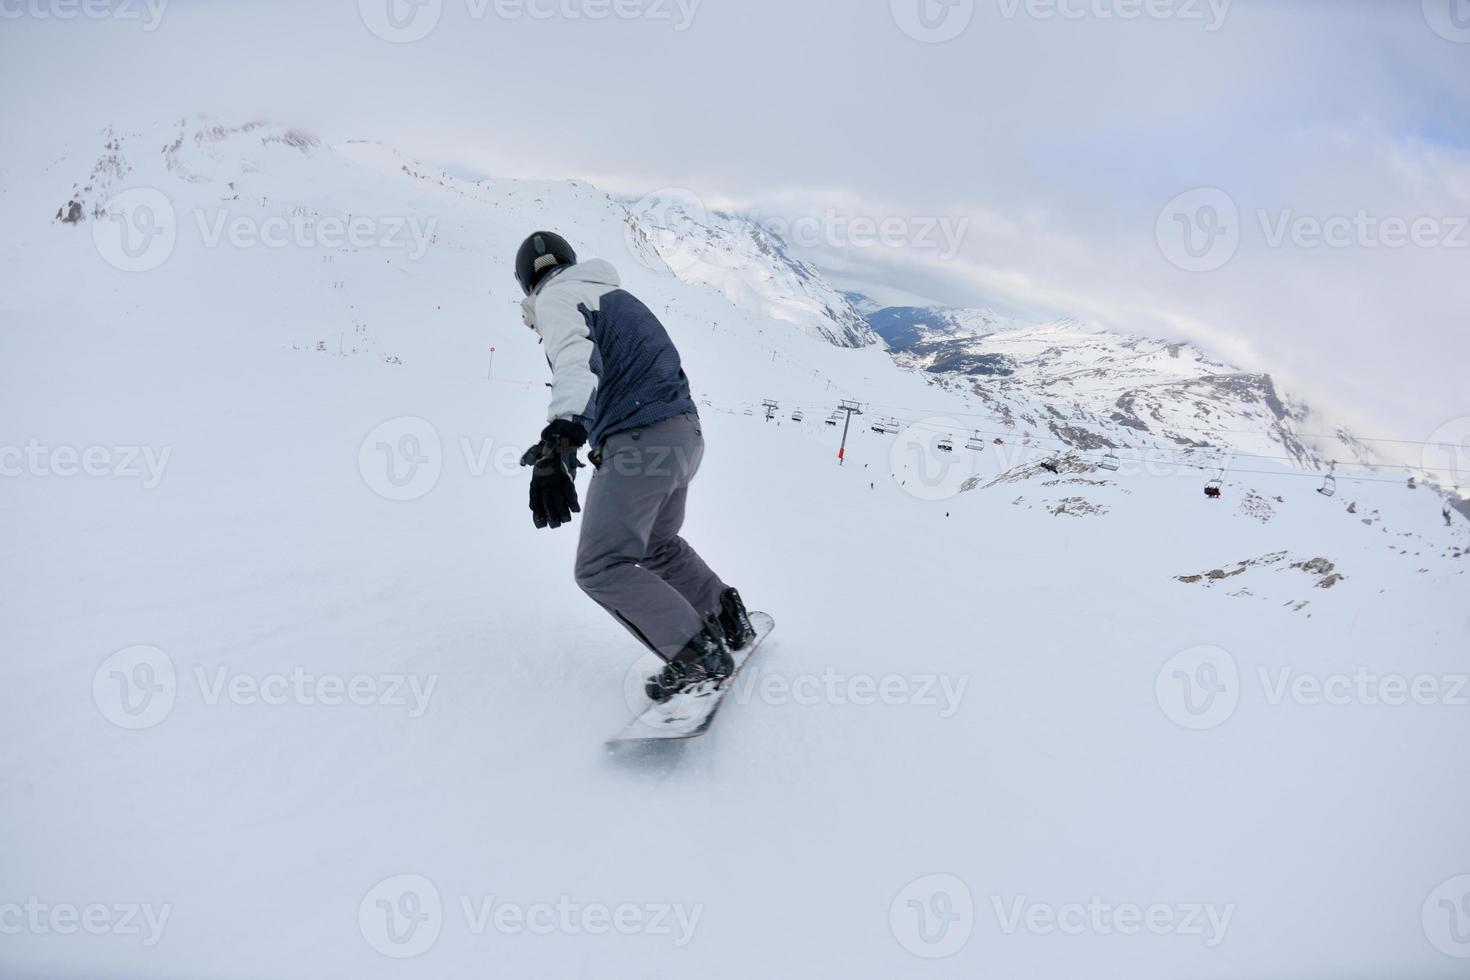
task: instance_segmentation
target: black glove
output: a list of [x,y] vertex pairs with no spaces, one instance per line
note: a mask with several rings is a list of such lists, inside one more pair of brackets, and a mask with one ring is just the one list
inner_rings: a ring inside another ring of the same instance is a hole
[[549,449],[573,452],[585,444],[587,439],[587,433],[583,426],[576,422],[558,419],[548,424],[541,433],[541,441],[527,450],[520,459],[520,466],[533,466],[541,455]]
[[529,497],[535,528],[550,526],[554,529],[571,522],[571,513],[581,511],[574,483],[574,472],[579,464],[574,455],[554,454],[543,458],[534,464]]
[[581,511],[574,483],[576,471],[581,465],[576,456],[576,449],[586,442],[586,431],[580,424],[556,419],[543,430],[541,442],[527,450],[521,459],[521,464],[533,466],[529,497],[534,524],[538,529],[549,526],[554,529],[571,521],[571,514]]
[[560,419],[556,419],[549,423],[541,432],[541,443],[554,445],[559,449],[570,449],[574,450],[585,445],[588,435],[584,427],[578,422]]

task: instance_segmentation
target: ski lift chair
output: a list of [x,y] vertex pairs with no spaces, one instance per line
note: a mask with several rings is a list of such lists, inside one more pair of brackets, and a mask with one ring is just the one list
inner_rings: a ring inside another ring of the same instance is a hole
[[1119,471],[1121,463],[1114,451],[1110,451],[1103,459],[1099,461],[1098,466],[1102,469],[1110,471]]
[[1329,498],[1334,496],[1336,491],[1335,462],[1334,461],[1325,477],[1322,485],[1317,492],[1322,495]]
[[967,440],[966,447],[972,450],[982,450],[987,446],[981,434],[977,431]]
[[936,447],[939,452],[952,453],[954,449],[953,442],[951,437],[946,437],[938,442]]

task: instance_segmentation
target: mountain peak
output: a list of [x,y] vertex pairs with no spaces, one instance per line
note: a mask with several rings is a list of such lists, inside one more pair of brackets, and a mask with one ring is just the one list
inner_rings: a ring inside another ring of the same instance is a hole
[[762,316],[794,325],[808,334],[841,347],[866,347],[879,342],[868,322],[843,293],[832,287],[814,266],[792,255],[787,242],[775,231],[745,216],[726,211],[706,210],[693,194],[659,194],[628,203],[630,213],[674,275],[682,280],[715,289],[735,305],[758,312]]

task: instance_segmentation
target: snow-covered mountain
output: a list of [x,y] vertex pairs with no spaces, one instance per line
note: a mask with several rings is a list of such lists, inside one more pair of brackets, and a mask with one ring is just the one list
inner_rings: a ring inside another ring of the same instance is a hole
[[[1377,463],[1367,449],[1276,389],[1271,378],[1219,364],[1191,345],[1109,334],[1069,320],[1035,326],[990,310],[894,306],[859,313],[860,296],[838,292],[810,265],[793,257],[775,233],[744,217],[708,210],[693,196],[670,191],[631,202],[616,200],[586,185],[457,180],[374,142],[326,146],[308,132],[258,121],[233,126],[198,117],[140,133],[111,130],[48,170],[56,224],[105,225],[120,218],[105,211],[120,187],[144,194],[139,217],[154,214],[144,189],[165,190],[172,225],[149,240],[153,252],[176,235],[192,236],[206,247],[179,257],[206,265],[190,278],[192,287],[230,298],[249,281],[233,275],[239,260],[274,265],[283,248],[228,247],[235,226],[268,239],[271,222],[292,225],[278,237],[315,246],[333,262],[323,231],[356,220],[367,229],[349,252],[376,256],[407,274],[438,263],[480,262],[491,296],[510,302],[517,297],[489,272],[508,260],[523,227],[573,223],[595,253],[611,256],[633,283],[650,278],[671,295],[710,291],[726,299],[703,314],[719,329],[754,324],[757,337],[782,326],[845,348],[885,344],[903,363],[977,399],[971,426],[1049,438],[1057,448],[1150,450],[1206,469],[1224,464],[1223,457],[1283,459],[1309,469]],[[257,336],[282,327],[281,339],[297,347],[351,347],[386,358],[444,356],[443,337],[384,323],[370,312],[397,283],[375,276],[348,302],[340,295],[291,297],[289,302],[319,311],[312,317],[258,314],[260,302],[219,302],[212,323],[235,336]],[[476,228],[464,216],[484,207],[504,218],[488,231]],[[195,309],[205,299],[189,291],[172,298]],[[464,243],[430,247],[457,232]],[[416,192],[402,202],[396,196],[408,186]],[[824,395],[861,396],[824,387]]]
[[1243,371],[1214,360],[1192,344],[1114,334],[1071,319],[1033,325],[986,310],[900,308],[871,311],[868,318],[900,363],[931,374],[937,382],[971,394],[984,406],[977,429],[1001,427],[1031,436],[1043,435],[1059,448],[1144,451],[1176,457],[1207,469],[1267,459],[1282,460],[1312,470],[1330,469],[1333,464],[1376,466],[1379,462],[1367,447],[1325,420],[1278,390],[1270,375]]
[[[0,492],[8,522],[0,573],[7,680],[0,688],[0,834],[5,839],[0,974],[7,977],[434,978],[513,976],[1092,977],[1461,976],[1454,916],[1470,854],[1464,694],[1466,521],[1445,526],[1436,497],[1382,473],[1340,466],[1334,497],[1285,445],[1300,410],[1191,349],[1051,324],[886,348],[851,345],[769,312],[823,296],[819,283],[756,296],[674,274],[655,226],[585,182],[462,181],[373,142],[329,143],[288,127],[190,121],[1,151]],[[574,533],[533,529],[519,455],[543,425],[548,367],[520,318],[510,259],[528,229],[568,230],[582,254],[608,257],[671,330],[699,399],[708,445],[684,535],[777,626],[709,735],[674,752],[607,757],[601,743],[634,714],[644,652],[573,584]],[[1218,500],[1203,496],[1203,441],[1265,456],[1229,468]],[[744,238],[695,238],[711,267],[755,268]],[[841,427],[822,424],[840,397],[863,402],[838,466]],[[95,906],[135,928],[55,929],[96,919]],[[899,433],[872,432],[880,416],[902,419]]]
[[980,337],[995,332],[1014,329],[1024,325],[1023,321],[1001,315],[989,309],[973,309],[946,307],[881,307],[865,310],[864,315],[874,330],[892,349],[903,350],[923,341]]
[[671,191],[650,195],[630,204],[635,217],[647,231],[660,254],[683,280],[716,288],[735,304],[778,321],[793,323],[808,333],[844,347],[862,347],[878,342],[867,322],[842,293],[830,285],[813,266],[791,254],[786,243],[775,232],[744,216],[704,208],[692,194]]
[[[660,254],[661,228],[585,182],[465,181],[370,140],[329,145],[299,129],[257,121],[232,125],[201,116],[159,126],[107,128],[24,168],[25,192],[0,197],[15,237],[5,259],[23,268],[8,299],[18,308],[80,306],[97,319],[147,315],[154,328],[219,339],[385,359],[426,368],[484,374],[487,347],[496,346],[496,374],[529,378],[545,371],[539,353],[522,342],[512,258],[527,229],[571,227],[582,255],[610,258],[633,289],[677,326],[739,332],[753,356],[765,358],[767,384],[753,391],[722,389],[718,369],[693,374],[703,396],[782,394],[788,377],[813,378],[799,354],[808,344],[877,345],[864,320],[808,267],[787,257],[780,243],[742,220],[716,217],[721,241],[740,252],[718,260],[706,241],[700,254],[732,274],[709,284],[680,264],[677,276]],[[415,288],[426,304],[405,318],[395,312]],[[312,263],[316,282],[297,282],[303,263]],[[789,335],[800,339],[777,351],[775,342]],[[96,288],[76,288],[83,272]]]

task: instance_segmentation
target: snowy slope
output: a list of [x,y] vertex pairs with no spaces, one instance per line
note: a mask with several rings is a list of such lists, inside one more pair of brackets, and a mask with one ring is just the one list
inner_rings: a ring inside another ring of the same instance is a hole
[[[629,285],[662,313],[679,297],[678,316],[704,328],[772,338],[802,331],[799,324],[768,316],[763,304],[735,305],[714,289],[680,281],[660,259],[648,233],[626,207],[586,184],[456,180],[374,142],[324,146],[312,135],[259,122],[230,127],[203,117],[136,131],[115,130],[78,140],[40,175],[26,175],[36,199],[56,202],[42,213],[27,195],[0,199],[1,214],[18,233],[6,260],[27,265],[11,301],[19,308],[80,303],[96,318],[134,315],[146,298],[155,327],[246,342],[396,359],[419,367],[483,375],[486,349],[505,331],[522,340],[512,258],[527,228],[575,225],[581,253],[613,260]],[[505,375],[525,378],[543,370],[540,353],[523,345],[497,345]],[[291,270],[316,264],[310,283],[290,282]],[[75,289],[78,272],[94,273],[98,289]],[[172,288],[145,290],[143,285],[166,274]],[[280,288],[261,291],[260,283],[283,280]]]
[[810,264],[791,255],[785,242],[774,232],[746,217],[707,208],[691,193],[672,190],[645,196],[629,206],[661,257],[684,280],[717,288],[733,303],[774,320],[796,325],[809,334],[844,347],[862,347],[879,341],[860,312]]
[[[628,256],[625,209],[585,184],[458,183],[372,144],[304,147],[237,134],[181,155],[188,178],[166,168],[156,134],[129,160],[130,174],[165,189],[176,212],[202,206],[260,220],[298,210],[437,220],[431,248],[207,245],[188,219],[161,265],[129,274],[106,262],[87,222],[69,226],[15,204],[72,195],[75,167],[23,172],[31,190],[0,198],[17,241],[0,253],[17,286],[0,298],[1,445],[23,449],[21,472],[0,481],[10,525],[0,577],[9,683],[0,689],[1,905],[106,906],[108,929],[68,931],[46,914],[0,936],[0,972],[9,977],[163,977],[806,976],[1455,977],[1464,973],[1443,907],[1470,866],[1464,692],[1466,523],[1445,529],[1424,492],[1345,471],[1334,499],[1313,492],[1320,478],[1283,461],[1259,461],[1208,502],[1197,471],[1132,463],[1107,473],[1083,450],[1056,476],[1037,469],[1042,443],[937,453],[938,431],[991,403],[873,348],[840,348]],[[641,653],[571,582],[574,534],[533,530],[515,457],[540,428],[546,367],[517,314],[508,257],[529,226],[575,228],[584,253],[609,256],[667,321],[703,400],[709,451],[692,499],[687,537],[779,627],[707,738],[669,753],[605,756],[600,744],[639,707],[624,694]],[[841,395],[908,412],[912,426],[894,437],[854,424],[843,468],[822,415]],[[1378,685],[1334,705],[1290,685],[1366,674]],[[161,929],[120,927],[121,906],[147,907]],[[1396,678],[1419,683],[1424,703],[1386,696]],[[783,402],[776,422],[743,412],[766,396]]]

